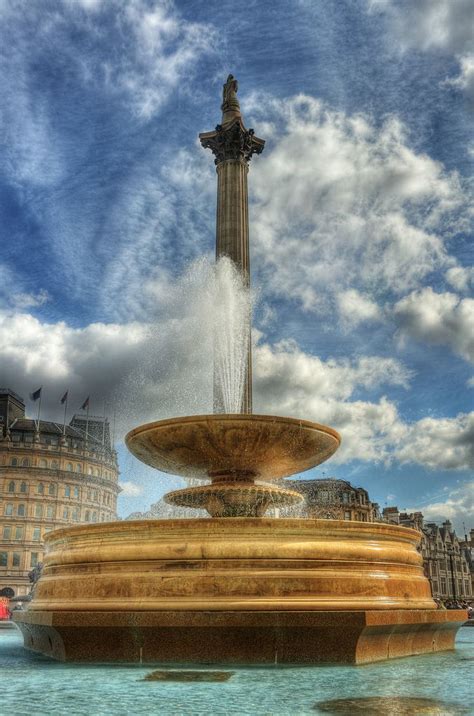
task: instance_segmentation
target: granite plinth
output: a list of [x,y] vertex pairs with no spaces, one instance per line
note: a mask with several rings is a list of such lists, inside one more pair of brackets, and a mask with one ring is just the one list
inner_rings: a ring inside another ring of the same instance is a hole
[[59,611],[23,612],[14,615],[15,621],[23,633],[26,648],[61,661],[196,664],[310,664],[333,663],[362,664],[394,658],[430,653],[453,649],[456,632],[467,618],[464,611],[409,610],[351,611],[238,612],[174,611],[150,612]]

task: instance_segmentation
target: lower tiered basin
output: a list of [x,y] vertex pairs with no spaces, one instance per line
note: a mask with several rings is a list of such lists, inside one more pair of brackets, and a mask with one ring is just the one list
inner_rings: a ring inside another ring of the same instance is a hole
[[28,611],[14,616],[25,635],[25,646],[63,660],[108,661],[273,663],[276,649],[278,662],[313,663],[320,661],[362,662],[453,647],[454,634],[466,613],[436,611],[417,547],[421,536],[416,531],[394,525],[326,520],[218,518],[214,519],[129,521],[65,528],[46,535],[47,551],[43,573]]

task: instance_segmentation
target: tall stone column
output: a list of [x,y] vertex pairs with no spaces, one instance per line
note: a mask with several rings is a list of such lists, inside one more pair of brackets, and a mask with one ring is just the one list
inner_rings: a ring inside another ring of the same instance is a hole
[[[230,74],[223,88],[222,123],[213,131],[199,134],[202,147],[211,149],[214,155],[218,178],[217,187],[216,248],[216,259],[226,255],[232,260],[242,274],[245,284],[250,288],[249,230],[248,211],[248,193],[247,178],[250,160],[253,154],[260,154],[263,150],[265,142],[254,135],[253,129],[245,129],[237,97],[238,83]],[[252,376],[251,343],[249,339],[246,380],[243,393],[241,413],[252,413]],[[214,382],[214,412],[222,412],[223,408],[218,386]]]

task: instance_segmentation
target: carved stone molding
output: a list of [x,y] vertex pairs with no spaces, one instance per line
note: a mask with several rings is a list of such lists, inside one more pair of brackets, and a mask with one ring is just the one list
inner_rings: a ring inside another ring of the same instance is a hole
[[211,149],[215,157],[215,165],[227,160],[237,160],[249,162],[253,154],[260,154],[263,150],[265,141],[255,136],[253,129],[246,129],[238,119],[229,126],[217,125],[215,131],[199,134],[201,145],[205,148]]

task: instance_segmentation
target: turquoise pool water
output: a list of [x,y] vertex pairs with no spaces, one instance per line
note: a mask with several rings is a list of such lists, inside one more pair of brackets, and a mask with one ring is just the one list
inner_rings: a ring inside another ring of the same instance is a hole
[[[133,716],[199,716],[293,716],[323,714],[379,714],[384,716],[474,714],[474,628],[463,627],[459,632],[456,651],[427,656],[415,657],[359,667],[335,666],[319,667],[221,668],[235,673],[228,681],[221,683],[183,683],[141,680],[157,667],[119,666],[65,665],[23,651],[21,635],[17,630],[0,630],[0,714],[15,716]],[[424,700],[407,702],[408,697]],[[382,697],[377,700],[367,697]]]

